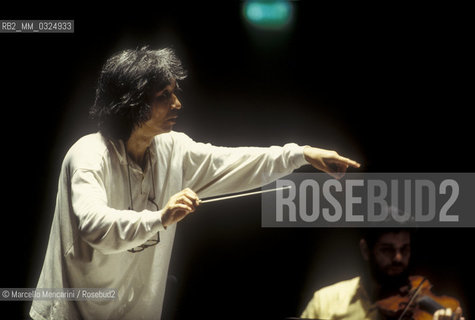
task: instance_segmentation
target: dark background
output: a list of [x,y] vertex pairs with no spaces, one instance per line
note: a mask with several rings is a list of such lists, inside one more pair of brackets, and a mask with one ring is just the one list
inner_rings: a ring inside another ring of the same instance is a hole
[[[248,145],[265,146],[296,142],[335,150],[362,163],[361,170],[371,172],[472,172],[472,160],[473,56],[467,8],[436,6],[321,6],[309,1],[293,1],[294,19],[290,29],[280,32],[266,32],[255,30],[243,21],[240,1],[187,3],[179,1],[138,7],[89,8],[70,5],[68,9],[21,8],[8,14],[3,10],[1,19],[75,19],[75,34],[0,34],[0,74],[1,83],[3,195],[1,287],[35,287],[46,248],[61,162],[68,148],[82,135],[95,131],[95,125],[87,118],[88,108],[92,104],[97,76],[107,57],[120,50],[148,45],[153,49],[172,45],[190,73],[182,84],[184,92],[180,98],[184,108],[175,130],[185,132],[196,140],[229,146]],[[358,253],[358,229],[263,229],[260,225],[260,197],[251,197],[208,205],[179,225],[172,259],[164,313],[164,318],[188,319],[193,318],[279,319],[299,315],[315,289],[356,275],[361,266]],[[469,317],[474,312],[471,306],[473,276],[471,263],[473,230],[468,228],[446,229],[420,229],[413,256],[415,272],[426,274],[438,291],[459,297]],[[25,317],[30,303],[12,302],[0,304],[1,313],[17,319]],[[313,171],[308,166],[299,171]]]

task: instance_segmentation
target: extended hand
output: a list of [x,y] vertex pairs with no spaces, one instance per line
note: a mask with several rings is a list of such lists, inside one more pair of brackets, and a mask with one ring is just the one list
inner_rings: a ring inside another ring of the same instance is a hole
[[346,171],[349,166],[357,168],[361,167],[359,163],[350,159],[340,156],[337,152],[308,146],[304,147],[304,154],[305,158],[311,165],[317,169],[327,173],[333,177],[339,179],[344,176]]
[[199,204],[199,197],[195,192],[188,188],[187,188],[170,197],[170,198],[165,207],[162,216],[162,223],[165,227],[181,220],[196,209]]

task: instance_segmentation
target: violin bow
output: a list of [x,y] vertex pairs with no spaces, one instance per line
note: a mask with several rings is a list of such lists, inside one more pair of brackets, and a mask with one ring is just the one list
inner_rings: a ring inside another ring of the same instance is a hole
[[398,319],[398,320],[402,320],[412,304],[413,304],[416,298],[419,294],[421,289],[422,289],[422,285],[426,280],[425,276],[421,282],[420,282],[412,296]]

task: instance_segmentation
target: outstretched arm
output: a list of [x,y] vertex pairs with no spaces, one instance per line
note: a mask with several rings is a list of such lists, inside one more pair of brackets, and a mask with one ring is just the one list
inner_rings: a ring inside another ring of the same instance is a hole
[[208,197],[243,191],[262,186],[289,174],[294,170],[306,164],[310,164],[314,167],[337,178],[341,178],[349,166],[359,167],[358,163],[339,155],[334,151],[327,150],[308,146],[304,147],[293,143],[287,144],[281,147],[274,146],[266,148],[246,147],[233,148],[217,147],[210,144],[197,143],[182,133],[176,137],[180,140],[184,155],[183,160],[184,173],[183,178],[183,186],[188,187],[203,197]]

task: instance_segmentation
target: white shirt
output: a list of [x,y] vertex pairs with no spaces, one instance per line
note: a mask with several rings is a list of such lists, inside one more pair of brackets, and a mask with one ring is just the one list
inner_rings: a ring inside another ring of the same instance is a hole
[[[34,300],[30,312],[32,319],[95,319],[160,319],[168,269],[175,232],[176,224],[164,228],[161,222],[161,213],[148,199],[154,199],[159,208],[163,208],[171,196],[187,187],[195,191],[201,198],[242,191],[262,186],[290,173],[306,163],[302,147],[292,143],[281,147],[259,148],[255,147],[225,148],[195,142],[183,133],[171,132],[156,136],[150,147],[144,171],[133,162],[128,160],[123,142],[105,139],[100,133],[91,134],[79,139],[68,152],[63,162],[60,176],[55,210],[46,255],[37,288],[113,288],[119,290],[115,300],[86,300],[78,301],[56,300]],[[127,251],[155,237],[159,231],[160,243],[137,254]]]

